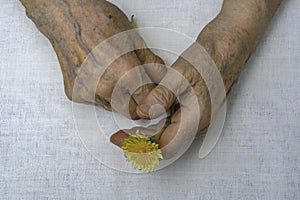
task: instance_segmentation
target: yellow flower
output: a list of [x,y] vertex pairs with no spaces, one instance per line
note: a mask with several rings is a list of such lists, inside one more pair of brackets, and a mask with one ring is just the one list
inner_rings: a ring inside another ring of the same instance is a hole
[[131,162],[134,168],[138,170],[138,168],[144,172],[149,172],[154,171],[155,167],[160,165],[160,159],[163,159],[163,156],[160,149],[159,150],[159,145],[155,142],[151,141],[151,139],[138,131],[133,135],[130,135],[124,142],[122,146],[123,151],[124,149],[124,154],[127,160],[127,161]]

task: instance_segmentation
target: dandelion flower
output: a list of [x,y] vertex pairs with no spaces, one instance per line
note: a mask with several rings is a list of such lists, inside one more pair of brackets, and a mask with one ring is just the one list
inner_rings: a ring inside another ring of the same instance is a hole
[[158,144],[150,139],[150,138],[146,136],[138,131],[135,134],[131,135],[126,139],[125,140],[122,146],[123,151],[124,149],[124,154],[127,161],[131,162],[134,168],[140,170],[144,172],[149,172],[154,171],[155,167],[160,165],[160,159],[163,159],[163,156]]

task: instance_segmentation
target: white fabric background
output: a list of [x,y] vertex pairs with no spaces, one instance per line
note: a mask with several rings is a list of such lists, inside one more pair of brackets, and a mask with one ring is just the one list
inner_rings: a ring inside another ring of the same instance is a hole
[[[25,15],[24,7],[17,1],[1,0],[0,15],[0,116],[0,199],[167,199],[300,199],[300,36],[300,0],[287,0],[283,3],[256,52],[250,60],[242,74],[239,82],[233,89],[228,100],[228,115],[222,136],[216,148],[205,160],[198,160],[197,156],[200,140],[196,140],[188,152],[174,164],[153,174],[135,175],[115,171],[102,165],[87,152],[77,136],[74,123],[71,104],[64,95],[62,77],[56,56],[49,42],[37,30],[33,24]],[[153,26],[173,29],[195,38],[199,32],[219,11],[222,0],[167,0],[163,1],[155,0],[113,0],[129,15],[136,14],[139,26]]]

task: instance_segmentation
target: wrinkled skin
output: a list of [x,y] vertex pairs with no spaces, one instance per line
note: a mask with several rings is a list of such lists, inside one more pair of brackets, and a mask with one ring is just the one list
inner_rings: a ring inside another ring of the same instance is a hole
[[[89,0],[85,1],[75,0],[59,0],[55,1],[39,0],[20,0],[26,8],[27,14],[34,22],[39,29],[51,42],[56,52],[61,65],[64,78],[66,95],[72,100],[87,103],[94,103],[111,110],[110,102],[113,88],[118,80],[128,71],[138,65],[148,63],[158,63],[150,67],[144,68],[138,74],[139,78],[145,80],[150,79],[157,83],[166,75],[162,81],[169,82],[171,87],[175,90],[176,94],[160,84],[155,89],[153,84],[146,85],[133,92],[128,111],[133,119],[140,117],[146,119],[158,117],[164,109],[156,109],[152,106],[159,104],[167,110],[174,104],[176,98],[182,99],[181,106],[173,116],[171,125],[167,128],[159,142],[165,158],[172,157],[188,137],[192,137],[191,129],[196,123],[198,132],[204,133],[209,125],[212,116],[211,105],[212,100],[209,94],[207,86],[203,78],[191,64],[181,57],[173,64],[172,68],[181,74],[189,83],[190,87],[182,87],[182,79],[170,79],[171,69],[166,73],[166,69],[158,64],[163,64],[162,60],[147,49],[143,41],[137,34],[128,38],[127,45],[141,45],[145,48],[124,55],[111,64],[109,71],[105,73],[98,84],[94,101],[88,98],[93,91],[82,81],[80,97],[73,98],[73,91],[74,81],[82,63],[92,49],[101,42],[113,35],[132,28],[127,18],[117,7],[103,0]],[[225,92],[229,92],[233,84],[237,81],[242,68],[256,48],[261,38],[282,0],[224,0],[222,9],[218,16],[203,29],[196,42],[202,45],[215,63],[222,77],[225,87]],[[182,111],[189,105],[191,90],[198,98],[195,107],[199,107],[201,114],[200,121],[195,121],[197,113],[192,111],[181,118]],[[111,142],[121,147],[128,135],[124,131],[120,131],[111,137]],[[193,50],[194,44],[184,52],[185,56],[198,57]],[[150,127],[143,132],[160,132],[156,127]],[[87,69],[86,78],[93,75],[93,66]],[[131,81],[126,82],[127,89],[131,86]],[[117,50],[116,45],[112,44],[112,49]],[[117,111],[123,113],[122,109]],[[201,68],[201,59],[199,63]]]
[[[215,63],[223,79],[226,93],[228,93],[233,85],[238,79],[240,73],[244,65],[256,48],[271,19],[272,18],[281,2],[281,0],[224,0],[223,6],[221,11],[217,17],[205,27],[198,37],[196,42],[203,46]],[[172,91],[161,85],[157,86],[145,99],[137,108],[137,114],[142,118],[148,119],[157,117],[162,113],[163,109],[151,110],[152,106],[157,104],[162,105],[165,109],[169,109],[177,97],[182,99],[181,106],[173,116],[171,125],[165,131],[159,142],[165,158],[169,158],[175,155],[187,138],[194,136],[190,127],[193,127],[194,120],[197,114],[192,110],[181,119],[181,115],[183,108],[187,107],[190,93],[186,87],[182,87],[182,80],[178,79],[174,79],[170,85],[177,94],[175,95]],[[197,97],[201,115],[198,126],[198,132],[205,133],[210,123],[211,117],[211,99],[205,83],[202,77],[192,65],[181,57],[173,64],[172,68],[179,72],[190,84]],[[124,140],[128,135],[121,131],[111,136],[111,141],[116,145],[121,146]],[[193,45],[184,52],[184,56],[191,55],[196,57],[201,55],[194,55]],[[162,81],[169,78],[170,70]],[[201,66],[201,61],[197,63]]]
[[[95,104],[109,110],[115,109],[111,107],[111,96],[115,85],[124,74],[139,65],[149,63],[158,63],[154,65],[139,70],[136,74],[139,79],[154,81],[158,82],[166,72],[166,69],[160,66],[163,62],[160,58],[155,55],[147,48],[142,39],[138,34],[133,34],[129,35],[126,44],[133,47],[138,46],[143,48],[128,53],[115,60],[103,74],[97,85],[96,91],[88,85],[88,80],[95,74],[95,70],[93,66],[88,67],[82,79],[77,84],[77,89],[80,94],[75,96],[73,92],[74,83],[82,64],[90,52],[99,44],[114,35],[124,31],[132,29],[132,25],[124,14],[119,8],[108,2],[103,0],[39,0],[20,0],[26,9],[27,16],[34,22],[37,27],[50,41],[54,48],[61,66],[64,80],[65,92],[69,99],[77,102],[84,103]],[[149,84],[142,86],[135,91],[129,92],[131,81],[127,80],[124,87],[124,93],[119,95],[120,99],[122,95],[132,96],[128,107],[120,108],[116,108],[117,111],[137,120],[136,107],[149,92],[154,88],[154,84]],[[105,56],[109,57],[117,48],[118,44],[111,44],[111,52],[104,52]],[[129,109],[129,116],[127,115]]]

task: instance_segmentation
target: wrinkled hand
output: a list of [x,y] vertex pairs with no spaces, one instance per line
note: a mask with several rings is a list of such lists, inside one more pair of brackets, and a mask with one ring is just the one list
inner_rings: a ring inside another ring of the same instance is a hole
[[[171,117],[171,123],[167,126],[158,142],[165,158],[171,158],[183,148],[186,148],[198,132],[205,132],[210,122],[211,110],[211,100],[207,86],[203,78],[194,66],[182,57],[180,57],[173,65],[161,82],[143,101],[137,108],[137,114],[144,119],[152,119],[158,117],[176,103],[176,98],[181,106],[176,106],[176,112]],[[125,131],[120,131],[111,137],[111,142],[119,146],[122,146],[124,139],[128,137],[127,133],[134,133],[134,130],[127,130]],[[146,129],[139,127],[141,131],[148,135],[146,132],[159,133],[162,126],[160,123],[160,125],[149,127]],[[186,51],[186,54],[195,55],[192,53],[193,47],[192,47]]]
[[[175,155],[185,143],[195,136],[195,132],[205,132],[210,123],[211,119],[214,115],[232,86],[236,82],[243,67],[255,49],[267,26],[279,5],[281,0],[252,1],[224,0],[223,6],[219,15],[210,23],[206,26],[197,39],[196,43],[186,50],[181,57],[177,60],[158,86],[153,90],[137,108],[137,113],[140,117],[145,119],[154,118],[163,113],[173,105],[177,97],[180,103],[180,107],[176,112],[172,118],[171,123],[164,132],[161,138],[158,142],[165,158],[169,158]],[[129,136],[122,131],[120,131],[111,137],[111,142],[119,146],[121,146],[125,138]],[[203,47],[215,64],[211,64],[205,55],[197,52],[197,43]],[[215,65],[220,76],[211,76],[209,65],[213,68]],[[217,83],[221,78],[222,86]],[[217,84],[214,88],[214,80]],[[224,95],[218,95],[223,92]]]
[[[195,132],[204,131],[209,126],[211,118],[214,114],[212,104],[216,99],[219,104],[222,99],[217,98],[219,87],[213,88],[214,78],[210,76],[209,69],[204,69],[203,73],[199,73],[203,65],[210,66],[210,61],[201,53],[197,53],[197,43],[204,47],[206,51],[217,67],[225,86],[225,93],[227,93],[238,78],[240,72],[257,45],[272,17],[280,4],[281,0],[250,1],[224,0],[222,9],[218,16],[209,24],[205,28],[198,37],[197,42],[188,49],[183,54],[166,74],[166,69],[162,67],[163,61],[147,49],[144,42],[137,33],[125,35],[119,43],[107,42],[105,50],[97,49],[101,59],[96,62],[104,62],[120,52],[120,47],[127,47],[132,50],[114,60],[104,72],[102,77],[98,77],[98,70],[96,64],[88,62],[84,71],[81,67],[90,52],[100,43],[121,32],[132,29],[131,25],[126,16],[115,6],[105,0],[91,0],[87,1],[75,0],[59,0],[55,1],[41,0],[20,0],[26,9],[26,13],[34,22],[38,28],[51,42],[57,54],[63,72],[66,95],[75,102],[94,103],[107,109],[111,109],[111,100],[114,88],[121,78],[138,65],[150,63],[157,63],[153,65],[148,65],[131,73],[122,81],[120,93],[115,94],[122,100],[124,96],[130,98],[129,109],[129,116],[127,115],[128,107],[120,101],[114,110],[134,119],[140,117],[145,119],[154,118],[167,110],[174,104],[176,99],[180,102],[180,106],[172,117],[171,122],[158,142],[165,157],[173,156],[187,140],[195,136]],[[121,131],[111,138],[112,142],[120,146],[128,135]],[[139,88],[134,88],[140,80],[144,82],[161,82],[155,89],[153,84],[144,85]],[[88,84],[98,79],[95,89]],[[75,81],[77,96],[73,94]],[[211,79],[208,85],[205,78]],[[157,133],[156,128],[150,130]],[[140,50],[135,50],[137,46]]]
[[[118,55],[120,46],[127,45],[131,51],[115,59],[103,73],[102,77],[98,77],[96,66],[92,63],[83,70],[81,66],[85,61],[89,54],[98,44],[119,33],[129,30],[133,28],[125,14],[118,8],[109,2],[102,0],[90,0],[86,1],[76,0],[60,0],[56,1],[40,0],[20,0],[25,7],[28,17],[31,18],[38,28],[51,42],[57,54],[62,70],[66,94],[68,98],[74,101],[84,103],[92,103],[103,107],[109,110],[112,109],[134,119],[138,118],[136,112],[136,107],[147,94],[154,88],[153,84],[144,85],[137,89],[133,87],[135,80],[141,80],[149,82],[159,82],[162,77],[165,73],[165,68],[160,65],[164,63],[160,58],[153,54],[146,46],[142,38],[134,31],[128,33],[123,41],[117,40],[120,44],[114,42],[106,43],[106,50],[97,49],[97,54],[101,54],[101,62],[108,60],[114,55]],[[130,98],[129,107],[125,105],[122,108],[122,103],[117,103],[117,108],[111,108],[111,97],[115,86],[121,77],[137,66],[150,63],[154,63],[158,64],[137,69],[128,76],[122,83],[122,94],[116,94],[121,100],[125,96]],[[91,87],[91,80],[97,81],[95,88]],[[76,95],[74,95],[74,87],[76,81]]]

